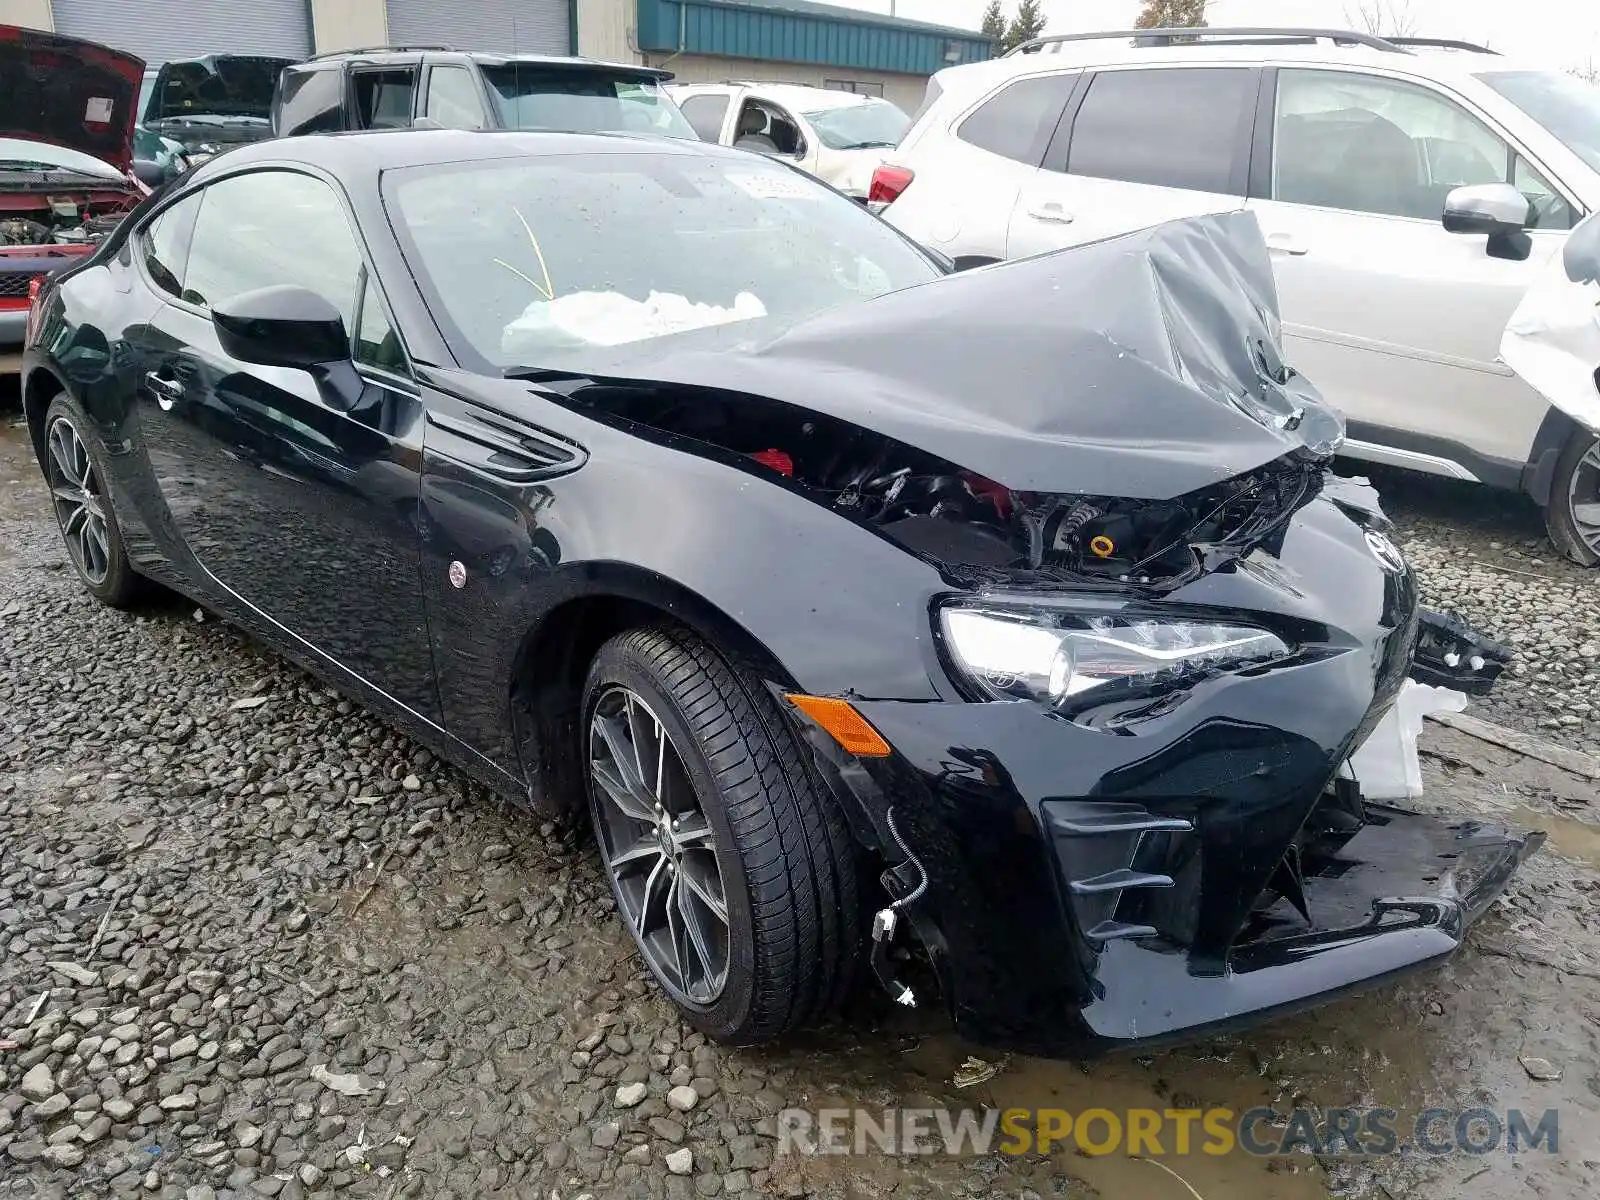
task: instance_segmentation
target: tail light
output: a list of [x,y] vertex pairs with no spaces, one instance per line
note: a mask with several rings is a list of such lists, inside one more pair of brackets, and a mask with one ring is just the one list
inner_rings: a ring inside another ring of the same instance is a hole
[[898,199],[914,179],[914,172],[909,168],[887,164],[882,164],[875,169],[869,188],[868,203],[872,205],[888,205]]
[[30,279],[28,291],[29,306],[25,330],[25,345],[32,345],[42,321],[43,302],[46,280],[46,276],[36,275]]

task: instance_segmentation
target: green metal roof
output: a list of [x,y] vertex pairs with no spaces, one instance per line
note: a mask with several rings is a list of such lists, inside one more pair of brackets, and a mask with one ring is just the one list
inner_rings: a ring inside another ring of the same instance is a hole
[[638,0],[638,34],[640,49],[657,54],[697,54],[928,75],[946,66],[992,58],[997,46],[978,32],[802,0]]

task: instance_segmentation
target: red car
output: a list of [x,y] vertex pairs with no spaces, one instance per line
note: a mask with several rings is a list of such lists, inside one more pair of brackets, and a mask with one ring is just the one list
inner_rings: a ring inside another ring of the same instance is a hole
[[32,289],[37,280],[84,255],[151,190],[133,172],[133,142],[136,106],[144,65],[140,58],[93,43],[13,26],[0,26],[0,373],[18,369]]

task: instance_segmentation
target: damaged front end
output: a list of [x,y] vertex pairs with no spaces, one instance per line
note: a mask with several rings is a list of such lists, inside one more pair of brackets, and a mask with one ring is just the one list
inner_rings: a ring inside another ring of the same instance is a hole
[[1364,746],[1395,741],[1414,757],[1396,703],[1410,687],[1486,692],[1510,656],[1451,616],[1426,612],[1371,487],[1328,471],[1343,428],[1313,389],[1280,359],[1270,266],[1252,217],[1189,220],[1072,251],[954,277],[823,316],[738,355],[670,354],[583,375],[529,375],[563,404],[640,436],[711,458],[823,508],[935,567],[938,588],[906,602],[907,620],[923,622],[940,699],[845,694],[891,753],[853,755],[798,709],[787,709],[862,843],[881,856],[887,904],[874,921],[873,968],[898,1002],[918,999],[900,975],[911,928],[965,1036],[1036,1053],[1071,1054],[1180,1037],[1325,998],[1447,955],[1541,839],[1466,820],[1426,817],[1375,801],[1412,792],[1376,776]]

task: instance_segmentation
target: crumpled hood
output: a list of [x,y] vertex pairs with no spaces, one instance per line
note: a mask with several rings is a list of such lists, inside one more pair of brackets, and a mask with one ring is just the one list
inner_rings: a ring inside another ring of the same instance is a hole
[[92,42],[11,26],[0,26],[0,134],[67,147],[93,156],[125,172],[131,170],[136,106],[144,69],[142,59]]
[[971,271],[825,312],[752,349],[682,350],[647,357],[630,353],[588,375],[719,388],[781,401],[865,426],[1018,490],[1168,499],[1220,482],[1297,451],[1329,455],[1343,437],[1343,422],[1304,380],[1282,366],[1275,287],[1266,248],[1253,214],[1233,213],[1191,218],[1060,252]]
[[1554,406],[1600,435],[1600,217],[1591,216],[1571,233],[1562,253],[1555,255],[1515,310],[1502,338],[1501,355],[1505,362]]

